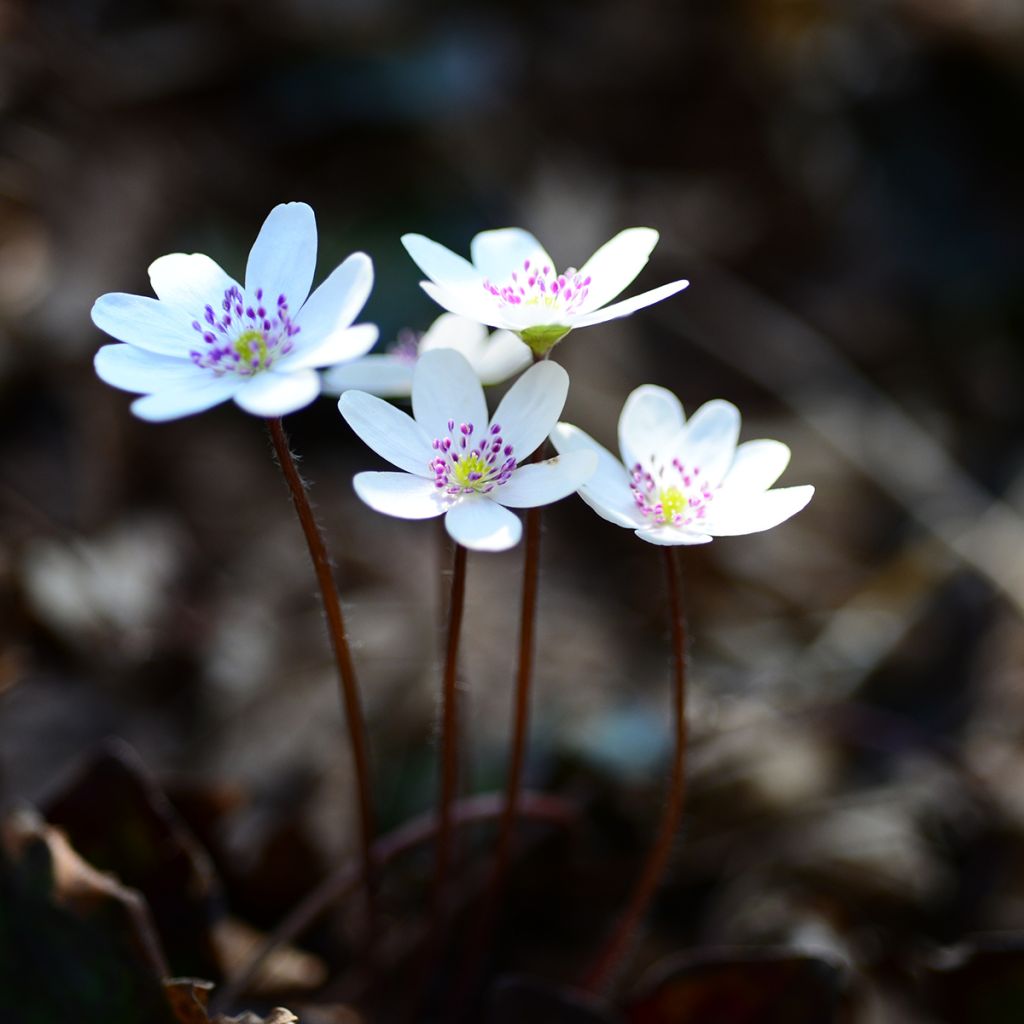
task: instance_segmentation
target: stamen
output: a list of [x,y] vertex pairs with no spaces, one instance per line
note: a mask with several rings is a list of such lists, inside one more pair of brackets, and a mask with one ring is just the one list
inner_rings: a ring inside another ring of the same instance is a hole
[[[447,422],[449,435],[433,439],[432,448],[440,454],[429,463],[437,489],[452,499],[465,494],[486,494],[509,480],[517,465],[513,452],[513,446],[503,440],[500,424],[494,424],[482,432],[479,439],[473,423],[461,423],[458,428],[458,451],[452,450],[455,443],[451,435],[456,432],[454,419]],[[507,458],[498,466],[498,455],[502,451]]]

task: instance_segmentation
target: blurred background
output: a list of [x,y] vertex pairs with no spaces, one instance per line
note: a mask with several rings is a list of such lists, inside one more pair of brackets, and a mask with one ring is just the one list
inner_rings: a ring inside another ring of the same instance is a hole
[[[810,952],[832,967],[825,998],[858,1021],[1020,1020],[1024,1003],[1024,324],[1021,247],[1024,236],[1024,7],[1012,0],[775,0],[413,4],[399,0],[0,0],[0,799],[8,809],[32,802],[89,849],[81,770],[110,736],[128,741],[217,868],[203,922],[268,929],[353,846],[347,742],[306,551],[261,423],[231,407],[156,427],[131,418],[128,397],[94,378],[91,303],[103,291],[149,292],[145,267],[166,251],[205,251],[237,275],[266,213],[281,200],[312,204],[320,229],[319,279],[357,248],[372,254],[378,279],[363,318],[380,325],[383,343],[436,317],[398,236],[417,230],[464,253],[477,230],[514,224],[533,230],[560,265],[579,265],[616,230],[656,226],[662,239],[636,289],[687,276],[687,292],[630,318],[571,334],[553,353],[573,377],[566,417],[611,446],[622,401],[641,382],[671,387],[689,409],[723,396],[744,410],[743,438],[775,436],[794,449],[784,483],[815,483],[811,506],[778,530],[685,552],[692,644],[690,803],[678,858],[625,979],[628,988],[659,958],[677,950],[765,947]],[[538,835],[516,868],[516,913],[504,924],[498,966],[568,982],[623,896],[656,821],[669,744],[667,610],[658,554],[570,498],[546,514],[530,785],[578,800],[585,818],[573,843]],[[324,398],[287,421],[334,553],[363,688],[384,828],[431,806],[445,544],[434,524],[387,520],[357,505],[350,475],[377,465]],[[522,552],[471,557],[463,662],[466,793],[496,788],[503,778]],[[288,983],[313,1001],[345,972],[344,925],[329,920],[308,937],[314,972]],[[422,901],[427,857],[395,882],[396,931]],[[217,975],[229,954],[170,945],[173,972]],[[702,1020],[804,1020],[789,1016],[706,1014]]]

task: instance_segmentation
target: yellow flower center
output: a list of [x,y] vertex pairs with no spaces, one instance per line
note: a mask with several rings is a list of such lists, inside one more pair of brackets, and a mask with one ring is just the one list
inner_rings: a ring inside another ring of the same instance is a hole
[[263,332],[255,330],[246,330],[233,343],[232,347],[242,363],[254,369],[263,369],[268,365],[269,359],[268,345]]
[[660,489],[657,502],[662,508],[661,520],[669,524],[675,521],[676,516],[681,516],[688,508],[688,500],[686,494],[676,486]]
[[451,475],[460,486],[468,490],[481,490],[488,482],[487,478],[492,471],[493,467],[487,463],[481,455],[475,454],[469,454],[461,457],[452,467]]

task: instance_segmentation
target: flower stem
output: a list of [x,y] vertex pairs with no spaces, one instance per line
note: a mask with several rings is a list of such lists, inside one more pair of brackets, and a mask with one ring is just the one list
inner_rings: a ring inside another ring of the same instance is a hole
[[675,740],[670,782],[656,840],[627,904],[613,931],[583,977],[581,984],[584,989],[596,992],[608,987],[663,877],[682,815],[685,796],[685,765],[687,734],[685,712],[686,654],[686,626],[682,600],[682,576],[676,548],[665,545],[663,552],[668,585],[671,620],[673,662],[673,691],[672,696]]
[[342,699],[348,727],[354,767],[354,778],[360,822],[361,858],[362,877],[371,920],[375,914],[373,842],[376,830],[371,788],[368,748],[361,702],[355,670],[347,638],[341,605],[325,542],[310,503],[305,483],[299,473],[280,418],[269,418],[267,423],[279,464],[289,488],[294,506],[304,533],[318,584],[327,621],[330,640],[338,671]]

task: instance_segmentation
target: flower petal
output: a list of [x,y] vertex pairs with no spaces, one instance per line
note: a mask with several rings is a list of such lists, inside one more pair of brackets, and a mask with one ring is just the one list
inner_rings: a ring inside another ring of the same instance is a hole
[[773,528],[803,509],[813,497],[814,487],[810,485],[775,489],[754,497],[745,497],[742,501],[732,502],[721,508],[715,506],[712,514],[703,525],[706,530],[715,536],[732,536],[760,532]]
[[349,328],[365,304],[373,287],[374,275],[372,262],[366,254],[357,252],[345,259],[312,294],[295,317],[295,322],[301,329],[296,338],[296,349],[300,350],[309,345],[317,344],[337,332]]
[[506,315],[507,311],[498,306],[497,302],[483,290],[482,284],[478,285],[479,295],[476,289],[453,289],[441,286],[429,281],[424,281],[419,285],[433,300],[450,312],[492,327],[507,327],[511,326]]
[[303,348],[297,348],[290,353],[274,361],[274,368],[291,372],[298,369],[327,367],[345,363],[365,355],[377,341],[378,331],[376,325],[364,323],[332,332],[315,344]]
[[512,272],[523,273],[526,260],[533,267],[549,266],[553,269],[553,261],[536,238],[530,233],[520,228],[512,227],[481,232],[474,237],[471,244],[471,256],[473,264],[483,277],[499,287],[510,283]]
[[568,373],[555,362],[545,361],[531,367],[513,384],[498,406],[492,422],[500,425],[502,436],[515,447],[515,457],[520,464],[535,450],[552,431],[565,404],[569,383]]
[[759,439],[743,443],[737,448],[731,465],[722,483],[721,497],[743,494],[747,495],[763,492],[772,486],[786,468],[790,460],[790,448],[781,442],[768,439]]
[[637,529],[635,533],[637,537],[650,543],[662,546],[691,545],[707,544],[713,540],[713,536],[703,533],[696,533],[668,525],[660,525]]
[[112,344],[101,347],[94,358],[94,367],[98,376],[107,384],[130,392],[149,393],[171,386],[192,382],[197,383],[210,377],[210,373],[201,369],[187,359],[160,356],[127,344]]
[[632,469],[638,463],[648,465],[653,455],[663,448],[666,442],[675,437],[684,426],[685,417],[682,405],[679,400],[671,391],[656,385],[645,385],[636,389],[628,396],[619,418],[618,427],[618,441],[623,461],[627,469]]
[[443,514],[449,505],[438,492],[433,481],[406,473],[394,472],[362,472],[355,476],[353,482],[354,488],[359,498],[376,511],[403,519],[427,519]]
[[290,311],[297,311],[308,296],[315,269],[317,245],[317,231],[313,210],[305,203],[291,202],[276,206],[267,217],[251,250],[246,267],[245,288],[247,298],[251,298],[258,289],[262,288],[269,302],[274,303],[280,294],[286,295]]
[[479,320],[446,312],[437,317],[420,340],[418,350],[420,355],[437,348],[449,348],[460,352],[472,363],[474,355],[481,349],[488,335],[486,328]]
[[515,514],[485,497],[479,496],[470,496],[457,501],[449,510],[445,518],[445,529],[454,540],[468,549],[482,551],[501,551],[516,546],[521,536],[522,524]]
[[183,358],[187,358],[201,336],[191,327],[192,321],[178,309],[151,298],[123,293],[108,293],[99,297],[92,307],[91,316],[96,326],[116,339],[151,352]]
[[700,479],[708,486],[715,487],[722,481],[734,459],[740,427],[740,414],[737,408],[727,401],[716,399],[702,405],[693,415],[677,438],[669,442],[669,446],[660,453],[664,461],[669,461],[674,457],[679,457],[688,468],[699,471]]
[[316,399],[320,392],[320,377],[312,368],[283,374],[271,369],[258,373],[243,383],[234,396],[235,403],[249,413],[263,417],[280,417],[302,408]]
[[594,452],[581,450],[564,454],[543,462],[530,464],[518,468],[505,485],[497,486],[489,496],[495,501],[507,507],[518,508],[533,507],[553,503],[577,491],[595,472],[598,459]]
[[337,404],[342,416],[364,443],[379,455],[399,468],[420,477],[433,479],[430,463],[436,455],[424,431],[411,417],[380,398],[360,391],[346,391]]
[[414,371],[412,397],[413,415],[429,439],[442,438],[450,434],[448,422],[454,419],[456,432],[462,423],[472,424],[477,432],[485,431],[488,420],[488,411],[481,384],[466,358],[452,349],[436,349],[420,357]]
[[468,261],[442,245],[421,235],[412,233],[402,236],[401,241],[410,256],[427,277],[447,290],[469,287],[477,287],[482,289],[484,275]]
[[135,400],[130,407],[133,414],[142,419],[153,422],[163,422],[202,412],[230,398],[239,386],[239,379],[231,374],[220,377],[212,377],[198,384],[172,388],[160,391]]
[[624,466],[610,452],[582,430],[568,423],[558,423],[551,435],[551,441],[557,451],[565,455],[581,451],[590,451],[597,457],[597,464],[594,472],[580,490],[580,495],[600,516],[617,525],[635,529],[643,524],[644,520],[638,509],[630,487],[630,477]]
[[604,305],[623,291],[638,275],[648,262],[652,250],[658,242],[659,234],[656,230],[645,227],[635,227],[620,232],[599,248],[579,270],[581,278],[592,277],[587,296],[579,308],[580,314],[586,314]]
[[524,371],[532,362],[532,352],[524,342],[511,332],[504,330],[494,331],[485,343],[476,360],[470,360],[483,385],[490,385],[502,382]]
[[188,315],[189,320],[200,319],[206,304],[212,305],[217,315],[221,313],[220,304],[226,291],[238,285],[212,258],[202,254],[173,253],[160,257],[151,264],[148,271],[153,290],[162,302],[177,307]]
[[690,282],[686,280],[680,280],[659,287],[622,301],[586,314],[578,318],[573,317],[572,326],[576,328],[592,325],[623,317],[671,296],[686,288]]
[[386,354],[371,354],[351,362],[331,367],[323,375],[323,393],[340,395],[344,391],[355,389],[386,398],[407,397],[411,395],[414,364],[407,360]]

